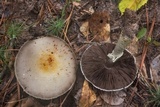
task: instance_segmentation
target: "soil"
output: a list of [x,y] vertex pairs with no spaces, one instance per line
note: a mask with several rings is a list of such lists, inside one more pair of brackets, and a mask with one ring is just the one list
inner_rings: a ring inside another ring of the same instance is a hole
[[[148,0],[148,3],[141,8],[134,14],[129,14],[121,16],[121,14],[118,8],[118,4],[120,0],[82,0],[78,1],[70,0],[1,0],[0,2],[0,55],[5,52],[4,58],[0,57],[0,106],[3,107],[69,107],[79,107],[79,102],[83,95],[81,91],[83,87],[84,77],[81,72],[79,62],[85,49],[92,43],[91,39],[87,39],[80,30],[81,25],[85,22],[90,19],[94,24],[94,20],[91,20],[92,13],[97,12],[107,12],[107,15],[104,14],[104,18],[109,14],[109,19],[103,19],[103,21],[107,21],[110,25],[111,29],[110,34],[111,43],[116,43],[122,31],[127,35],[132,38],[134,38],[139,30],[144,27],[147,28],[147,32],[146,36],[149,35],[153,39],[149,42],[147,42],[147,37],[144,37],[136,42],[136,44],[132,44],[130,47],[136,49],[138,53],[134,54],[136,58],[137,62],[137,67],[140,68],[140,72],[138,73],[138,77],[132,85],[128,88],[124,90],[127,95],[123,103],[112,107],[144,107],[146,103],[149,99],[148,91],[149,87],[145,84],[154,84],[154,76],[152,81],[150,69],[150,64],[155,57],[160,54],[160,46],[153,43],[153,41],[160,42],[160,10],[160,1],[156,0]],[[22,90],[17,81],[14,74],[14,61],[18,51],[24,42],[37,38],[42,36],[57,36],[65,40],[75,52],[78,63],[77,75],[77,79],[74,86],[70,91],[63,95],[55,99],[47,100],[40,100],[32,97],[28,95]],[[50,22],[52,19],[61,18],[63,9],[66,6],[64,13],[65,24],[62,31],[55,35],[49,33],[47,29],[50,25]],[[7,35],[7,30],[9,26],[12,22],[19,23],[23,24],[24,28],[20,34],[16,38],[12,39]],[[90,88],[96,93],[97,99],[92,102],[92,107],[104,107],[113,106],[106,103],[99,95],[100,91],[89,84]],[[88,32],[94,35],[89,35],[93,39],[95,32],[95,27]],[[147,47],[147,51],[145,55],[144,51],[144,47]],[[144,56],[146,58],[141,64],[138,60],[142,61]],[[143,70],[142,74],[145,74],[145,81],[141,73]],[[2,49],[1,47],[7,47],[7,49]],[[97,26],[101,26],[96,22]],[[152,104],[147,106],[152,107]],[[102,20],[98,23],[101,24]],[[138,45],[137,49],[135,45]],[[98,29],[98,34],[100,31]]]

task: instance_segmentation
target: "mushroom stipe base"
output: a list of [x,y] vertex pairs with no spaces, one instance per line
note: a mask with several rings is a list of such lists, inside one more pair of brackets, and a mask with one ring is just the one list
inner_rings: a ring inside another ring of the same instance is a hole
[[116,62],[112,63],[111,62],[108,57],[108,53],[111,53],[115,46],[114,44],[109,43],[106,43],[102,44],[93,44],[86,49],[81,58],[80,64],[81,68],[81,70],[86,80],[90,82],[94,87],[103,91],[118,91],[128,87],[132,84],[137,76],[137,72],[138,72],[135,62],[135,58],[132,56],[128,50],[125,50],[124,53],[121,58],[119,58]]

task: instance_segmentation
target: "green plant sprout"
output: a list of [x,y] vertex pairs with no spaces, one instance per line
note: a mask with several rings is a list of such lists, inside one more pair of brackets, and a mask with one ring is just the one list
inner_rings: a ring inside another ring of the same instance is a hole
[[49,23],[49,28],[48,26],[47,30],[49,33],[57,36],[58,35],[62,32],[65,22],[64,15],[65,17],[65,10],[68,5],[68,3],[67,3],[62,10],[61,15],[61,17],[59,18],[57,17],[56,19],[52,19]]
[[9,62],[9,58],[7,53],[6,52],[7,46],[3,45],[4,46],[0,46],[0,60],[2,63],[2,67],[3,67],[0,73],[0,84],[2,82],[2,78],[4,74],[4,72],[5,72]]
[[3,67],[1,72],[0,75],[0,80],[2,80],[2,78],[6,72],[5,72],[7,68],[11,69],[11,64],[9,64],[10,62],[10,57],[12,57],[13,52],[9,51],[6,50],[9,48],[13,48],[13,47],[15,43],[15,38],[17,38],[22,31],[23,29],[23,24],[18,23],[14,22],[11,22],[7,28],[6,33],[9,39],[5,44],[0,46],[0,59],[2,62],[2,67]]
[[55,20],[53,19],[49,22],[49,26],[47,30],[48,30],[49,33],[55,35],[59,35],[61,31],[62,31],[64,26],[65,20],[61,18],[58,19],[57,17]]
[[10,39],[14,39],[17,38],[18,35],[22,32],[23,28],[23,24],[18,23],[14,22],[11,22],[11,23],[8,28],[7,31],[7,35],[8,35]]
[[7,63],[7,60],[5,54],[5,50],[8,48],[5,46],[0,46],[0,59],[3,63]]
[[147,28],[142,28],[138,31],[137,38],[138,40],[144,37],[147,33]]
[[[137,41],[143,38],[147,33],[147,29],[145,28],[141,28],[138,32],[137,37]],[[149,37],[144,40],[146,40],[148,44],[154,44],[156,46],[160,46],[160,42],[155,40],[150,37]]]
[[121,34],[115,47],[113,51],[107,55],[113,63],[117,61],[123,54],[124,51],[131,41],[131,39],[130,38],[126,36],[122,36],[122,34]]
[[147,101],[147,105],[152,104],[152,107],[160,107],[160,87],[156,88],[158,89],[149,89],[149,94],[152,96],[149,97],[149,101]]

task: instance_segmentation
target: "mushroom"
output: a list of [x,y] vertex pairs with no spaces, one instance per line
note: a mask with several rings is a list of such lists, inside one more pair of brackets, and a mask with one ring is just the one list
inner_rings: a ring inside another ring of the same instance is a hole
[[81,70],[86,80],[90,82],[93,86],[100,90],[105,91],[118,91],[128,87],[132,84],[135,79],[137,75],[137,71],[138,71],[135,63],[135,59],[130,53],[128,50],[124,50],[123,55],[114,62],[112,62],[108,56],[108,53],[111,53],[112,51],[115,47],[115,45],[110,43],[104,43],[102,44],[93,44],[87,48],[83,54],[80,62]]
[[15,74],[18,81],[23,90],[30,95],[36,98],[38,98],[46,100],[58,97],[62,95],[72,88],[76,79],[76,62],[75,57],[72,50],[70,48],[62,39],[55,37],[42,37],[34,40],[28,41],[20,48],[20,49],[16,57],[15,64]]

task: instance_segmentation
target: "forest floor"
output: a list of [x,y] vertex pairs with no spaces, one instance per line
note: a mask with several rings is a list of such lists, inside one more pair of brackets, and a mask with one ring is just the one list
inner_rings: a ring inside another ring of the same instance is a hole
[[[153,61],[160,53],[160,1],[156,0],[149,0],[148,3],[141,8],[136,12],[136,16],[139,20],[136,22],[138,31],[136,32],[135,37],[128,49],[135,57],[138,70],[138,75],[136,79],[132,85],[128,88],[115,94],[114,92],[103,92],[93,87],[90,83],[86,82],[84,77],[81,72],[79,63],[78,65],[77,74],[77,79],[73,88],[65,94],[55,99],[47,100],[43,100],[37,99],[25,93],[17,81],[14,72],[14,64],[15,58],[20,48],[26,41],[38,38],[44,36],[57,36],[65,40],[70,46],[73,49],[76,56],[76,60],[79,62],[82,55],[85,49],[93,42],[97,41],[94,37],[95,32],[93,31],[101,32],[101,28],[102,24],[110,23],[110,33],[107,38],[109,38],[111,43],[116,43],[122,31],[122,25],[125,23],[123,19],[123,14],[122,16],[118,8],[118,4],[120,0],[79,0],[16,0],[1,0],[0,3],[0,107],[146,107],[154,107],[152,106],[158,107],[160,98],[160,91],[158,87],[160,84],[160,68],[151,68]],[[143,28],[147,28],[147,32],[144,37],[138,40],[136,38],[137,33]],[[97,26],[96,28],[88,28],[84,23],[88,21],[92,21],[93,26]],[[100,13],[96,16],[92,16],[93,13]],[[160,59],[158,56],[157,62],[160,63]],[[103,40],[98,39],[98,43],[99,42],[103,42]],[[84,27],[85,31],[82,31],[82,27]],[[107,16],[102,12],[107,13]],[[90,29],[90,31],[85,30]],[[95,20],[92,18],[95,17]]]

